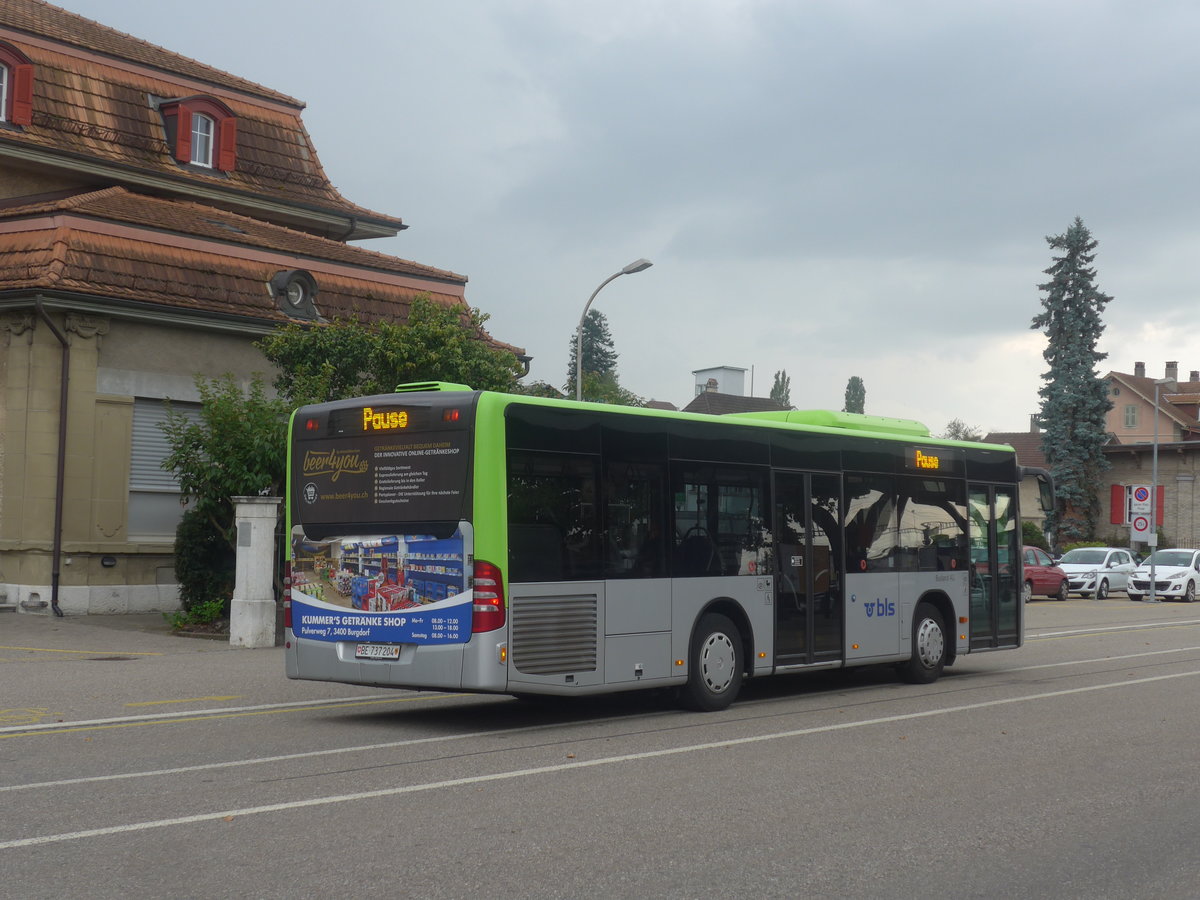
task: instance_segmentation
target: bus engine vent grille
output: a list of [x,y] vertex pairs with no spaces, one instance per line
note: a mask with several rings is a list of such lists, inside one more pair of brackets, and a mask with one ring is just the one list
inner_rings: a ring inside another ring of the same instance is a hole
[[595,595],[513,597],[511,609],[512,662],[517,670],[526,674],[549,675],[596,671],[598,655],[598,601]]

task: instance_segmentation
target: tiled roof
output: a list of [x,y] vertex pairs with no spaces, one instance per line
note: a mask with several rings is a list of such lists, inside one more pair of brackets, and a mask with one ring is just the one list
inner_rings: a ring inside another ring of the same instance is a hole
[[792,408],[769,398],[748,397],[704,390],[683,408],[683,412],[723,415],[733,413],[774,411],[788,410]]
[[[466,320],[463,276],[247,218],[192,202],[141,196],[117,187],[95,192],[0,203],[0,299],[33,292],[87,298],[111,308],[141,306],[207,316],[225,316],[279,325],[291,321],[279,308],[267,285],[278,271],[301,267],[313,273],[318,286],[316,306],[323,318],[405,321],[413,298],[423,294],[444,305],[460,307]],[[522,350],[484,335],[491,344],[522,354]]]
[[[94,161],[110,164],[108,183],[144,173],[167,179],[186,194],[192,186],[229,195],[231,205],[257,198],[295,209],[314,209],[366,221],[391,233],[404,227],[402,220],[350,203],[330,184],[300,117],[300,103],[36,0],[5,0],[0,5],[0,33],[29,57],[35,66],[32,123],[20,129],[0,129],[0,147],[39,148],[60,165]],[[155,103],[163,100],[198,95],[194,78],[200,78],[235,115],[237,126],[236,167],[228,173],[178,164],[169,150],[163,119]],[[55,51],[36,41],[23,42],[15,29],[71,45]],[[108,63],[105,56],[151,65],[122,66]]]
[[[1160,411],[1185,428],[1193,430],[1198,427],[1197,417],[1188,410],[1179,407],[1195,404],[1200,393],[1200,382],[1190,381],[1159,386]],[[1109,380],[1124,386],[1138,394],[1148,403],[1153,403],[1155,395],[1155,379],[1153,378],[1110,371],[1105,377]]]
[[227,243],[263,248],[313,259],[341,262],[360,267],[400,273],[461,285],[468,279],[459,274],[276,225],[188,200],[171,200],[134,193],[119,186],[95,191],[74,193],[63,192],[37,197],[16,198],[0,202],[0,222],[67,212],[77,216],[125,224]]
[[1001,433],[988,433],[982,440],[986,443],[1009,445],[1015,449],[1018,462],[1022,465],[1043,468],[1047,468],[1047,462],[1042,449],[1042,440],[1043,434],[1039,432],[1029,432]]
[[5,0],[0,6],[0,24],[31,35],[41,37],[72,46],[98,52],[116,59],[132,61],[175,75],[209,83],[213,85],[298,107],[303,105],[293,98],[240,78],[101,24],[41,0]]

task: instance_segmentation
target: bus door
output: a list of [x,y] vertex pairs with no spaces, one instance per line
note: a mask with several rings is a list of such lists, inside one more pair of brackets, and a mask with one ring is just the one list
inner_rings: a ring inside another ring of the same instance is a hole
[[970,622],[969,637],[971,650],[1017,646],[1020,642],[1020,549],[1015,488],[973,484],[969,486],[970,602]]
[[841,658],[843,625],[842,604],[842,564],[840,514],[840,478],[835,475],[777,472],[774,484],[775,512],[774,535],[777,553],[775,572],[775,664],[780,666],[809,664]]

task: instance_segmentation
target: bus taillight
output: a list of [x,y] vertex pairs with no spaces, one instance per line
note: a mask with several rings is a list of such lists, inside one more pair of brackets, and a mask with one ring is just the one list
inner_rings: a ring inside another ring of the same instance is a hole
[[291,589],[292,581],[292,564],[290,560],[284,562],[283,593],[283,624],[286,629],[292,629]]
[[495,565],[476,559],[474,564],[473,606],[472,627],[473,633],[493,631],[502,627],[505,623],[504,598],[501,573]]

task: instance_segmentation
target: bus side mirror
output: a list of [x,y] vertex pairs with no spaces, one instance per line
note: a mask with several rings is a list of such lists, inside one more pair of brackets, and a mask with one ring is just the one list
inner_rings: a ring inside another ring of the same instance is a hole
[[1049,514],[1055,511],[1055,496],[1053,480],[1048,470],[1036,467],[1029,467],[1021,466],[1020,473],[1022,478],[1034,477],[1037,481],[1039,505],[1043,513]]

